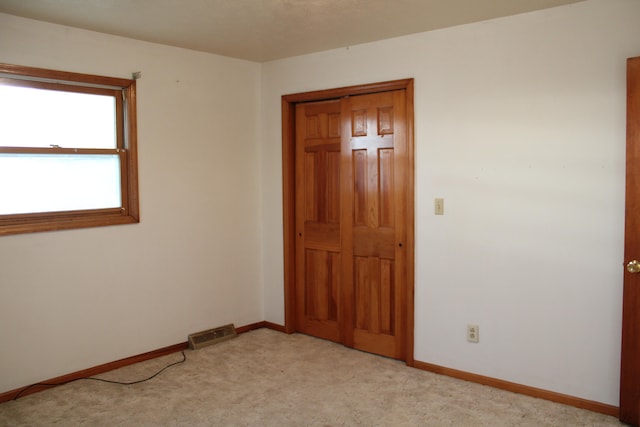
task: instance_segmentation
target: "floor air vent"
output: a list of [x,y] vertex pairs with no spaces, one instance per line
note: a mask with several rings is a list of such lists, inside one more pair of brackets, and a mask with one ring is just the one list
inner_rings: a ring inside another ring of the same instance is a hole
[[193,350],[202,348],[229,339],[236,337],[237,335],[235,328],[233,324],[229,324],[220,327],[195,333],[188,336],[189,348]]

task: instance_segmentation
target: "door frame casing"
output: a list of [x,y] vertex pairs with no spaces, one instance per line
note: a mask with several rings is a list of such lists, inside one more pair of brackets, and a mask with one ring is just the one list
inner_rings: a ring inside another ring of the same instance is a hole
[[336,99],[351,96],[399,90],[404,90],[406,95],[406,115],[408,168],[407,175],[407,209],[406,228],[407,232],[406,287],[406,365],[414,366],[414,169],[414,80],[411,78],[384,82],[293,94],[283,95],[281,100],[282,114],[282,159],[283,193],[284,285],[285,320],[285,332],[290,333],[296,332],[296,276],[295,201],[296,187],[295,164],[295,111],[297,103]]

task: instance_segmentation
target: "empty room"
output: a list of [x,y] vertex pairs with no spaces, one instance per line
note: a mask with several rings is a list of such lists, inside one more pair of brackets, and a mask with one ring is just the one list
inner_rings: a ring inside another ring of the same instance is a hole
[[640,1],[636,0],[99,0],[0,0],[0,425],[292,425],[551,426],[640,424],[640,273],[640,177]]

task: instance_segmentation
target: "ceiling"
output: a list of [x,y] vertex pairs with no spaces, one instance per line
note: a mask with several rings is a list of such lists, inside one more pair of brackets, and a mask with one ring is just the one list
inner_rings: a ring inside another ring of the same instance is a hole
[[84,29],[254,61],[261,62],[342,47],[521,13],[578,2],[583,0],[0,0],[0,12]]

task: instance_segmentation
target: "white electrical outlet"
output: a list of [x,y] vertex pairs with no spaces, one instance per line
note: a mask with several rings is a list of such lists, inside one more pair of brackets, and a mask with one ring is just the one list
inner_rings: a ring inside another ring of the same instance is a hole
[[479,341],[479,326],[474,324],[468,324],[467,327],[467,341],[474,343],[478,343]]
[[435,215],[444,215],[444,199],[442,198],[435,198],[434,203],[434,211]]

